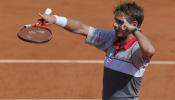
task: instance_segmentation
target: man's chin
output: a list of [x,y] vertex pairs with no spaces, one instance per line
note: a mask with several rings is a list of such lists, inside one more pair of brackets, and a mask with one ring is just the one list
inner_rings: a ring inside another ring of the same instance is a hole
[[118,39],[125,40],[127,38],[125,36],[121,35],[118,34],[117,37]]
[[121,40],[126,39],[126,35],[125,37],[124,34],[125,33],[119,32],[116,30],[115,29],[116,35],[116,37],[119,39],[123,39]]

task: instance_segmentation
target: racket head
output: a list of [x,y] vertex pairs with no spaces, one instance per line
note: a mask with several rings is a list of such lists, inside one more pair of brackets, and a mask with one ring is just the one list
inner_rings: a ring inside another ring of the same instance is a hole
[[22,40],[27,42],[39,44],[48,42],[49,41],[52,39],[52,33],[50,29],[46,27],[33,25],[28,25],[30,26],[25,26],[21,28],[17,34],[18,38],[20,38]]

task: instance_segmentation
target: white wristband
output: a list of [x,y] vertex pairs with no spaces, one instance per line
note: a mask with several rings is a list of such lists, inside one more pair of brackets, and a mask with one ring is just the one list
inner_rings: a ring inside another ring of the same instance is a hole
[[56,23],[54,24],[60,25],[58,26],[65,27],[67,25],[68,21],[66,17],[59,16],[55,15],[53,15],[56,19]]

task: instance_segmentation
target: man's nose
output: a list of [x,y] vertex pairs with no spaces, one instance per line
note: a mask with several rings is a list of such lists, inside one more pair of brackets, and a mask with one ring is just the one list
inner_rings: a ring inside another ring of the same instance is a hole
[[114,25],[114,28],[118,30],[118,29],[125,30],[124,25],[119,25],[121,24],[114,23],[113,27]]
[[119,27],[117,23],[114,23],[113,25],[115,29],[119,29],[117,28]]

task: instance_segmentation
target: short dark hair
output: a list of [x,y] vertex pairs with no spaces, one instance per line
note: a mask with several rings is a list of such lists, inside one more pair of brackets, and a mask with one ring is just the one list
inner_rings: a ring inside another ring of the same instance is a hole
[[138,26],[141,26],[144,19],[144,9],[140,6],[134,2],[124,2],[124,3],[117,5],[115,9],[114,8],[114,13],[115,15],[119,13],[123,13],[129,18],[126,20],[131,21],[137,21],[138,22]]

